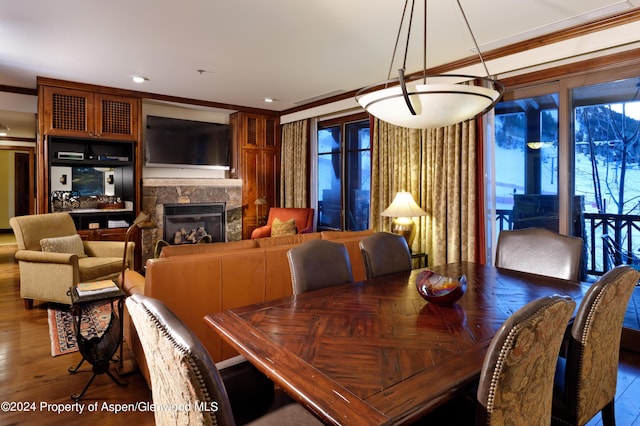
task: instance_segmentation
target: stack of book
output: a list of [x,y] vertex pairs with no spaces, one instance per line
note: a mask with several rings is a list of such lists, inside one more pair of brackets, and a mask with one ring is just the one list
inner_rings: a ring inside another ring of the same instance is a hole
[[107,293],[119,290],[118,286],[111,280],[101,280],[101,281],[81,283],[77,283],[77,294],[81,297],[100,294]]

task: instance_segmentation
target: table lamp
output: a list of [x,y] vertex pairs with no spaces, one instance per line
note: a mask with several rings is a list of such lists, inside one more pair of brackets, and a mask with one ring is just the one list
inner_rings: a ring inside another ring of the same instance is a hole
[[262,196],[264,197],[257,198],[254,203],[256,207],[256,222],[257,226],[262,226],[266,224],[266,215],[262,214],[261,214],[265,205],[267,205],[267,202],[266,197]]
[[412,218],[415,217],[428,215],[414,200],[410,192],[401,191],[396,193],[395,197],[389,207],[382,212],[380,216],[393,217],[391,229],[392,233],[403,236],[407,241],[410,249],[415,236],[415,225]]

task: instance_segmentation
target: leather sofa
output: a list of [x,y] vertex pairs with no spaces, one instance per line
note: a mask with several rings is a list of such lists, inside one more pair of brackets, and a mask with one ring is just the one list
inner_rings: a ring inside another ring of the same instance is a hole
[[[237,355],[236,351],[205,325],[203,317],[208,314],[246,305],[264,302],[293,294],[291,276],[287,255],[289,249],[312,239],[327,239],[345,244],[351,261],[354,281],[366,279],[365,269],[359,245],[360,240],[373,232],[373,230],[352,232],[330,231],[218,243],[168,246],[163,248],[159,258],[147,260],[145,276],[130,270],[126,271],[123,288],[127,294],[142,294],[162,301],[198,336],[216,363]],[[126,312],[125,317],[125,341],[133,353],[140,370],[150,384],[148,372],[143,351],[134,328]]]

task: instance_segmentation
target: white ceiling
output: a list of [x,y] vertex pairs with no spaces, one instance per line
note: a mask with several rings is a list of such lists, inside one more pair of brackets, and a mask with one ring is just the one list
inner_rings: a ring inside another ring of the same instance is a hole
[[[36,76],[41,76],[193,99],[283,111],[320,98],[356,89],[386,79],[403,5],[403,0],[184,0],[179,2],[174,0],[0,0],[0,85],[36,88]],[[539,35],[640,6],[640,0],[617,1],[613,0],[460,0],[483,52]],[[473,44],[454,0],[430,0],[428,7],[428,68],[473,55]],[[418,23],[414,24],[415,41],[411,46],[407,73],[421,69],[422,5],[417,5]],[[142,75],[149,80],[141,85],[132,83],[131,75]],[[264,97],[273,97],[277,102],[264,104]],[[397,61],[394,70],[401,66]]]

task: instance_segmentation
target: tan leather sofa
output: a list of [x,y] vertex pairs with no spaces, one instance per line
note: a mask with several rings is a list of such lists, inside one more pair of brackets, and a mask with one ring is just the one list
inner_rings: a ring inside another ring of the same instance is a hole
[[[353,276],[356,281],[365,279],[365,271],[358,241],[374,232],[373,230],[352,232],[330,231],[220,243],[172,246],[164,247],[159,258],[147,260],[145,277],[134,271],[126,271],[124,289],[129,294],[141,293],[164,302],[200,339],[216,363],[238,354],[204,323],[203,317],[207,314],[242,306],[271,300],[293,294],[287,252],[290,248],[312,239],[321,238],[343,243],[347,248],[352,266]],[[125,339],[146,379],[150,383],[143,351],[129,317],[125,314]]]

